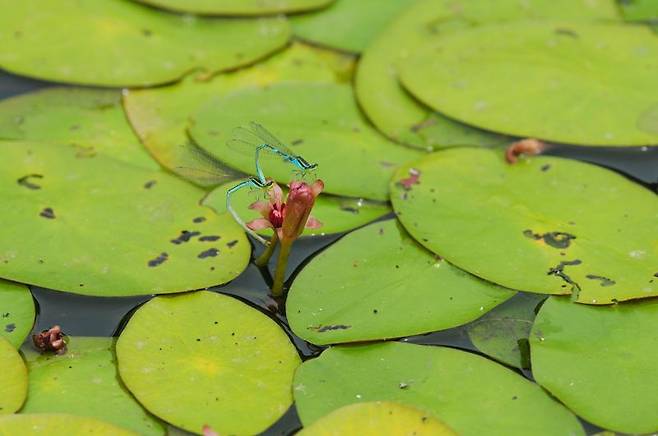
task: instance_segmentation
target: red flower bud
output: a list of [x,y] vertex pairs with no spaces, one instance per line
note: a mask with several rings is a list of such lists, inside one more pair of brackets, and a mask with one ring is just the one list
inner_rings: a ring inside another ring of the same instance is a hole
[[324,185],[321,180],[317,180],[313,185],[309,185],[305,182],[295,181],[290,184],[290,188],[286,203],[286,205],[280,237],[282,242],[292,241],[299,237],[303,231],[307,223],[312,208],[313,208],[315,199],[323,189]]

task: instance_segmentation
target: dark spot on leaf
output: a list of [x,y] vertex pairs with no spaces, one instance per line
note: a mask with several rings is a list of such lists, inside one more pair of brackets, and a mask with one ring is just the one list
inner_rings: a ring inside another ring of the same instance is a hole
[[351,326],[349,325],[338,324],[334,325],[318,326],[312,327],[308,327],[309,330],[314,330],[320,333],[337,330],[345,330],[351,328]]
[[235,246],[238,242],[238,240],[234,240],[230,241],[225,245],[229,248],[231,248]]
[[180,235],[176,238],[171,240],[172,243],[178,245],[185,243],[191,240],[192,238],[197,236],[201,234],[200,232],[196,231],[191,231],[183,230]]
[[552,275],[558,276],[568,284],[572,286],[572,291],[577,299],[577,295],[580,290],[580,286],[575,282],[563,271],[566,266],[574,266],[582,264],[581,260],[576,259],[572,261],[563,261],[559,263],[556,267],[550,268],[547,274]]
[[617,283],[613,280],[603,276],[589,274],[585,276],[587,277],[586,278],[593,280],[598,280],[602,283],[599,284],[604,287],[611,286]]
[[145,181],[144,187],[145,189],[149,189],[153,187],[157,182],[156,180],[150,180],[146,182]]
[[409,388],[409,384],[402,382],[400,383],[399,384],[399,389],[403,389],[401,390],[407,389]]
[[200,253],[197,257],[201,259],[203,259],[209,257],[215,257],[219,254],[219,250],[216,248],[211,248],[209,249],[204,251]]
[[2,316],[4,318],[6,318],[10,316],[10,312],[5,312],[7,313],[3,313]]
[[378,232],[379,235],[384,235],[384,228],[380,228]]
[[145,37],[150,37],[152,35],[152,31],[148,29],[142,29],[141,32]]
[[92,158],[96,156],[96,152],[93,146],[83,146],[75,144],[72,146],[74,146],[76,150],[75,157],[78,158]]
[[148,266],[151,267],[155,267],[160,265],[165,262],[168,258],[168,254],[166,252],[162,252],[160,255],[153,259],[148,261]]
[[340,210],[351,213],[355,214],[359,214],[359,210],[360,209],[345,205],[341,205],[340,208]]
[[519,398],[517,396],[513,396],[512,399],[512,400],[516,400]]
[[29,180],[29,179],[33,178],[38,179],[42,179],[44,175],[38,174],[29,174],[18,179],[17,182],[20,185],[29,189],[36,190],[41,189],[41,186]]
[[197,217],[193,219],[193,222],[196,223],[200,223],[206,221],[206,218],[204,217]]
[[373,314],[378,314],[378,310],[377,309],[373,309]]
[[12,333],[15,329],[16,327],[14,323],[10,323],[5,326],[5,332],[10,333]]
[[69,131],[74,131],[79,130],[81,126],[77,124],[76,124],[69,126]]
[[579,38],[579,37],[578,33],[571,29],[565,28],[555,28],[555,33],[559,35],[568,36],[574,38]]
[[551,166],[550,164],[546,164],[541,167],[541,171],[545,172],[549,170]]
[[206,236],[201,236],[199,239],[199,241],[206,242],[215,241],[220,239],[222,237],[215,235],[208,235]]
[[570,247],[571,240],[576,239],[576,236],[568,233],[562,232],[549,232],[542,234],[534,233],[531,229],[527,229],[523,231],[524,236],[536,240],[544,239],[543,240],[546,244],[554,248],[562,249]]
[[53,209],[49,207],[46,207],[40,212],[40,216],[49,219],[55,219],[55,214]]
[[305,141],[302,139],[296,139],[292,141],[291,142],[290,144],[294,146],[302,144]]

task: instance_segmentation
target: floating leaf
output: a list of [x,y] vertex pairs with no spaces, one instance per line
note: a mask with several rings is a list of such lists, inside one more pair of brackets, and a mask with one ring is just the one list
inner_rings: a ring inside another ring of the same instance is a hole
[[114,340],[110,338],[70,337],[65,355],[39,354],[30,346],[23,347],[22,351],[27,363],[29,374],[28,398],[20,413],[69,413],[75,415],[96,418],[143,435],[156,435],[165,433],[163,426],[143,409],[119,381],[113,352]]
[[[388,181],[397,166],[420,155],[416,151],[399,146],[387,140],[369,126],[360,113],[349,86],[334,84],[289,83],[279,84],[263,89],[251,89],[239,91],[226,97],[212,100],[192,118],[191,135],[197,143],[230,166],[250,174],[254,172],[254,152],[239,153],[227,144],[236,126],[246,125],[253,120],[262,124],[283,141],[289,144],[309,161],[319,164],[317,174],[325,183],[325,192],[333,194],[380,200],[388,199]],[[283,184],[288,183],[294,169],[290,164],[277,159],[272,162],[263,162],[266,175]]]
[[175,11],[196,14],[231,15],[243,16],[252,15],[264,15],[269,14],[302,12],[316,9],[324,7],[334,0],[218,0],[136,0],[143,3]]
[[[3,375],[0,378],[0,416],[16,412],[21,406],[26,398],[27,390],[27,370],[21,357],[12,344],[3,337],[0,337],[0,373]],[[2,426],[0,423],[0,434],[2,434]]]
[[126,121],[124,112],[121,106],[121,94],[117,91],[89,89],[85,88],[47,88],[38,91],[3,100],[0,104],[0,138],[5,139],[72,143],[79,146],[81,151],[87,154],[94,154],[100,152],[114,158],[148,169],[155,169],[159,168],[144,149]]
[[291,328],[300,337],[314,344],[325,344],[382,339],[414,335],[459,326],[475,319],[512,296],[513,292],[481,280],[452,266],[421,247],[393,220],[373,224],[349,234],[314,258],[294,280],[287,302],[287,313]]
[[174,81],[194,69],[216,72],[248,64],[284,46],[289,38],[289,26],[285,20],[277,18],[265,18],[254,20],[200,18],[188,15],[180,16],[163,12],[129,1],[86,0],[83,4],[76,0],[63,0],[45,3],[39,0],[27,0],[17,3],[12,0],[0,0],[0,9],[6,11],[0,17],[0,67],[13,73],[58,82],[111,86],[146,86]]
[[[323,224],[317,229],[308,228],[304,230],[303,236],[311,236],[345,232],[364,225],[391,212],[390,207],[385,203],[367,201],[351,198],[328,195],[320,195],[316,200],[311,214]],[[231,199],[233,209],[242,216],[245,222],[262,217],[256,212],[249,209],[249,205],[258,200],[258,196],[245,190],[234,193]],[[238,182],[231,182],[217,188],[208,194],[201,203],[204,205],[210,207],[218,213],[226,213],[226,192]],[[272,229],[266,229],[259,232],[264,235],[272,235]],[[287,195],[287,188],[284,187],[284,195]]]
[[375,36],[379,34],[393,18],[409,5],[408,0],[336,0],[332,5],[319,11],[292,17],[293,29],[296,36],[311,42],[341,50],[358,53],[364,50]]
[[150,412],[179,427],[199,434],[206,423],[220,434],[255,434],[263,431],[283,415],[292,403],[291,385],[294,371],[300,362],[299,356],[282,329],[266,316],[233,298],[205,291],[172,296],[156,297],[136,311],[118,340],[117,353],[121,378],[136,397]]
[[53,413],[44,413],[40,414],[20,414],[0,417],[0,435],[4,436],[25,435],[33,435],[40,434],[52,436],[87,435],[91,434],[101,436],[137,436],[137,433],[124,429],[96,419],[65,414]]
[[658,3],[654,0],[620,0],[619,3],[625,20],[630,21],[658,21]]
[[431,40],[437,40],[452,32],[473,26],[495,22],[532,18],[589,19],[616,19],[618,15],[615,2],[610,0],[561,0],[546,2],[520,2],[516,0],[498,0],[493,3],[489,0],[422,0],[416,2],[396,18],[368,47],[360,61],[356,77],[356,93],[363,109],[378,129],[394,140],[425,149],[469,145],[495,146],[508,141],[506,137],[465,125],[430,110],[412,98],[398,83],[397,65],[404,63],[417,47]]
[[19,348],[28,334],[32,329],[35,317],[35,306],[32,296],[28,287],[24,285],[7,281],[0,279],[0,336],[9,341],[15,348]]
[[653,299],[604,307],[591,307],[569,303],[568,299],[551,297],[542,307],[534,324],[530,338],[532,357],[533,374],[538,382],[572,410],[593,424],[624,433],[653,433],[658,431],[658,373],[655,366],[658,355],[658,300]]
[[528,339],[535,316],[536,307],[542,302],[545,296],[536,294],[520,293],[513,298],[489,312],[476,321],[468,325],[467,330],[469,338],[479,351],[499,361],[511,366],[519,368],[529,368],[529,358]]
[[377,436],[385,434],[392,435],[404,435],[451,436],[456,435],[453,431],[436,418],[415,408],[392,402],[371,402],[348,405],[338,409],[321,418],[308,427],[301,430],[297,435],[304,436],[360,435],[365,436]]
[[[209,209],[197,205],[204,192],[161,171],[149,171],[100,155],[90,156],[71,146],[30,143],[0,143],[0,198],[7,209],[2,222],[14,231],[0,233],[0,277],[78,294],[117,296],[175,292],[206,287],[227,282],[243,271],[249,259],[250,246],[241,228],[228,216],[218,216]],[[200,236],[219,236],[220,240],[204,241]]]
[[583,145],[645,145],[658,144],[658,80],[658,40],[647,27],[618,24],[550,23],[531,22],[482,27],[449,35],[421,46],[413,57],[400,65],[401,81],[414,95],[435,109],[462,122],[501,133]]
[[[559,158],[537,157],[521,160],[515,165],[507,164],[501,153],[482,149],[462,148],[437,152],[399,170],[392,182],[392,202],[401,222],[414,238],[455,265],[478,276],[513,289],[546,294],[573,294],[573,298],[582,303],[599,304],[658,295],[658,220],[658,199],[651,192],[613,172],[593,165]],[[417,174],[416,184],[408,184],[410,172]]]
[[368,345],[331,347],[318,358],[307,361],[295,373],[294,390],[297,409],[302,422],[308,426],[330,412],[348,404],[375,401],[393,401],[412,406],[431,413],[461,435],[503,434],[508,435],[585,435],[577,418],[543,391],[539,386],[503,367],[477,355],[449,348],[425,346],[393,342]]
[[[225,95],[240,89],[251,87],[264,87],[280,81],[292,81],[333,82],[339,73],[333,70],[334,66],[342,70],[345,56],[326,54],[320,50],[296,43],[288,49],[259,64],[235,72],[219,75],[209,81],[201,81],[191,76],[176,84],[170,86],[130,90],[124,93],[124,106],[129,119],[144,145],[157,160],[166,168],[201,186],[212,186],[223,182],[222,178],[214,175],[218,162],[209,156],[205,156],[195,145],[189,143],[186,131],[189,116],[194,113],[206,102],[214,97]],[[190,171],[191,167],[199,171]]]

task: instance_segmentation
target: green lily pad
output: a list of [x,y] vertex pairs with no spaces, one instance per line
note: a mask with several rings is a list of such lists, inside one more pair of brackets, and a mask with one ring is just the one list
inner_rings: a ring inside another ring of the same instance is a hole
[[[503,153],[484,149],[462,148],[437,152],[399,170],[391,182],[393,207],[403,225],[417,241],[455,265],[478,276],[512,289],[548,294],[571,294],[579,303],[600,304],[658,295],[658,220],[658,198],[650,191],[611,171],[589,164],[559,158],[537,157],[522,159],[515,165],[506,164]],[[419,175],[415,185],[410,181],[409,171]]]
[[0,336],[9,341],[15,348],[19,348],[31,330],[33,326],[35,318],[35,308],[34,301],[28,287],[22,284],[10,282],[0,279]]
[[321,357],[304,362],[295,374],[294,391],[297,409],[302,423],[309,425],[330,412],[349,404],[374,401],[395,401],[431,413],[461,435],[503,434],[508,435],[585,435],[575,415],[556,402],[537,385],[510,370],[480,356],[450,348],[426,346],[393,342],[369,345],[333,347],[323,352]]
[[530,338],[532,357],[533,375],[540,384],[581,417],[601,427],[629,434],[652,433],[658,431],[658,373],[655,362],[658,357],[658,300],[654,299],[605,307],[591,307],[572,304],[566,299],[551,297],[542,307],[534,324]]
[[[217,166],[221,164],[210,156],[204,156],[188,139],[186,131],[188,118],[213,97],[225,95],[240,89],[251,87],[264,87],[280,81],[294,81],[331,82],[337,80],[338,72],[333,68],[345,68],[338,65],[348,61],[341,55],[327,55],[320,50],[296,43],[289,48],[265,61],[248,68],[216,76],[211,81],[201,81],[192,75],[179,83],[170,86],[129,90],[125,92],[123,100],[126,113],[133,127],[148,150],[164,167],[201,186],[213,186],[227,180],[216,175]],[[191,167],[199,171],[190,171]]]
[[473,320],[513,296],[513,292],[476,278],[440,259],[416,243],[395,220],[375,223],[349,234],[315,257],[296,277],[289,294],[286,308],[289,323],[295,334],[314,344],[366,341],[414,335],[458,326]]
[[403,435],[450,436],[457,435],[450,428],[434,417],[417,409],[397,403],[386,401],[354,404],[342,407],[321,418],[296,434],[300,436],[322,436],[345,435],[379,436],[384,434],[393,435]]
[[632,146],[658,144],[658,82],[655,78],[658,71],[658,38],[646,27],[620,24],[550,23],[522,22],[511,24],[482,27],[449,35],[436,41],[430,41],[418,49],[414,56],[400,65],[400,78],[407,89],[432,108],[460,121],[482,128],[507,134],[584,145],[623,145]]
[[330,4],[334,0],[136,0],[143,3],[179,12],[186,12],[196,14],[229,15],[245,16],[252,15],[260,15],[282,13],[304,12],[324,7]]
[[206,291],[171,296],[156,297],[135,312],[117,342],[117,353],[121,378],[134,395],[150,412],[179,427],[199,434],[205,423],[221,434],[255,434],[263,431],[283,415],[292,403],[291,386],[294,372],[300,361],[298,354],[282,329],[264,314],[230,297]]
[[304,40],[325,46],[345,51],[358,53],[364,50],[368,45],[386,26],[390,21],[411,3],[407,0],[336,0],[332,5],[319,11],[291,17],[294,34]]
[[[362,226],[391,212],[389,205],[385,203],[365,201],[352,198],[332,196],[323,194],[316,198],[312,212],[312,216],[318,219],[323,225],[316,229],[306,228],[301,236],[312,236],[346,232]],[[262,217],[257,212],[248,209],[251,203],[263,198],[256,193],[251,193],[245,189],[232,195],[231,201],[233,209],[242,217],[245,222]],[[220,214],[226,212],[226,192],[238,182],[232,182],[221,186],[212,191],[203,199],[202,204],[211,208]],[[272,229],[265,229],[258,232],[264,235],[272,235]],[[287,188],[283,187],[284,195],[287,195]]]
[[[100,155],[88,155],[71,146],[36,143],[6,143],[0,143],[0,198],[7,211],[3,216],[3,224],[14,231],[0,233],[0,277],[53,289],[87,295],[119,296],[175,292],[206,287],[227,282],[241,273],[248,263],[251,248],[242,229],[229,216],[218,216],[198,203],[204,192],[161,171],[149,171]],[[200,236],[220,236],[219,240],[205,240]]]
[[654,0],[620,0],[619,2],[624,19],[628,21],[654,21],[658,20],[658,3]]
[[[353,96],[351,87],[346,85],[306,83],[284,83],[261,89],[247,89],[211,101],[193,117],[190,132],[194,140],[205,149],[228,165],[250,174],[254,172],[254,153],[247,148],[241,153],[227,144],[236,126],[246,125],[252,120],[260,123],[283,141],[289,144],[309,161],[320,164],[316,173],[325,183],[325,193],[379,200],[388,200],[388,181],[398,165],[420,156],[420,152],[399,146],[389,141],[369,126],[359,111]],[[289,164],[277,159],[271,162],[263,162],[264,173],[284,185],[290,181],[294,168]]]
[[356,93],[363,109],[378,129],[394,140],[425,149],[467,145],[495,146],[508,142],[507,137],[484,131],[458,122],[430,110],[412,98],[399,84],[396,66],[405,62],[417,47],[430,41],[439,40],[452,32],[473,26],[496,22],[531,18],[588,19],[615,19],[619,16],[613,0],[562,0],[546,2],[522,2],[510,0],[423,0],[414,3],[386,27],[368,47],[360,61],[356,77]]
[[114,158],[148,169],[158,169],[159,167],[144,149],[126,121],[124,112],[121,106],[121,95],[119,91],[89,89],[85,88],[48,88],[0,101],[0,138],[5,139],[71,143],[80,147],[83,152],[90,154],[100,152]]
[[513,298],[489,312],[479,319],[467,326],[468,336],[477,349],[481,352],[501,362],[514,367],[528,369],[530,365],[529,356],[528,340],[535,316],[536,307],[544,300],[545,296],[537,294],[520,293]]
[[73,337],[68,341],[66,354],[58,355],[50,353],[42,355],[30,346],[25,346],[22,350],[29,372],[29,386],[27,400],[20,413],[69,413],[75,415],[96,418],[143,435],[164,435],[165,427],[145,411],[119,381],[113,349],[115,341],[111,338]]
[[[7,341],[4,337],[0,337],[0,372],[3,374],[0,378],[0,409],[0,415],[11,414],[17,411],[21,406],[26,398],[27,390],[27,370],[23,361],[20,355],[11,343]],[[0,435],[2,432],[0,424]]]
[[43,413],[39,414],[20,414],[0,417],[0,436],[28,435],[67,436],[74,435],[117,436],[137,436],[137,433],[113,425],[96,419],[66,414],[52,413]]
[[291,34],[285,19],[272,18],[253,20],[200,18],[188,15],[181,16],[163,12],[129,1],[86,0],[83,6],[76,0],[66,0],[44,3],[38,0],[27,0],[16,3],[12,0],[0,0],[0,9],[6,11],[0,17],[0,67],[10,72],[50,81],[107,86],[149,86],[173,81],[195,69],[214,72],[246,65],[284,46]]

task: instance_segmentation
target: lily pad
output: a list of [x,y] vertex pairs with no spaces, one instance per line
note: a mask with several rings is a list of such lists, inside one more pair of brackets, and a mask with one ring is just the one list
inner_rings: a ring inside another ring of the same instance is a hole
[[383,339],[414,335],[458,326],[473,320],[513,296],[514,292],[486,282],[452,266],[417,244],[394,219],[373,224],[349,234],[315,257],[296,277],[287,300],[287,314],[290,325],[295,334],[314,344],[325,344]]
[[539,383],[580,416],[596,425],[623,433],[646,434],[658,431],[658,374],[655,363],[658,356],[658,300],[653,299],[604,307],[591,307],[573,304],[562,298],[551,297],[542,307],[535,322],[530,339],[532,355],[533,375]]
[[0,435],[4,436],[23,435],[36,435],[59,436],[81,435],[114,436],[137,436],[138,434],[133,432],[96,419],[65,414],[53,413],[44,413],[40,414],[20,414],[0,417]]
[[251,87],[264,87],[280,81],[297,81],[328,82],[336,81],[338,76],[344,69],[343,63],[354,63],[343,56],[327,54],[322,50],[295,43],[291,47],[263,62],[239,71],[219,75],[208,81],[202,81],[193,75],[178,83],[170,86],[129,90],[125,92],[123,100],[126,113],[132,125],[144,145],[161,165],[183,177],[201,186],[214,186],[228,179],[216,176],[218,162],[210,156],[206,156],[195,145],[190,143],[186,131],[189,116],[194,113],[206,102],[214,97],[225,95],[240,89]]
[[13,73],[51,81],[106,86],[148,86],[174,81],[194,69],[215,72],[249,64],[284,46],[291,34],[286,19],[272,18],[254,20],[238,19],[216,19],[174,15],[128,1],[86,0],[82,6],[78,0],[66,0],[44,3],[38,0],[27,0],[16,3],[12,0],[0,0],[0,9],[6,11],[0,17],[0,67]]
[[225,15],[235,15],[239,16],[258,15],[285,13],[304,12],[324,7],[330,4],[334,0],[136,0],[144,3],[174,11],[198,14]]
[[[484,149],[460,148],[437,152],[399,170],[391,184],[393,206],[401,222],[417,241],[455,265],[478,276],[509,288],[545,294],[572,294],[573,299],[586,304],[600,304],[658,295],[658,219],[658,198],[651,192],[613,172],[590,164],[553,157],[536,157],[520,160],[515,166],[506,163],[502,153]],[[410,183],[410,172],[414,174],[416,184]]]
[[[21,356],[11,343],[2,337],[0,337],[0,371],[3,375],[0,378],[0,409],[0,416],[16,412],[22,405],[26,397],[27,391],[27,370]],[[2,426],[0,424],[0,435],[2,430]]]
[[144,149],[126,121],[124,112],[121,106],[121,95],[119,91],[89,89],[85,88],[48,88],[0,101],[0,138],[5,139],[71,143],[79,146],[82,152],[89,154],[100,152],[114,158],[148,169],[158,169],[159,167]]
[[658,21],[658,3],[654,0],[620,0],[619,3],[625,20],[630,21]]
[[121,334],[117,344],[117,353],[121,378],[134,395],[150,412],[179,427],[199,434],[205,423],[221,434],[255,434],[263,431],[283,415],[292,403],[291,385],[294,371],[300,363],[300,358],[284,331],[268,317],[254,309],[230,297],[206,291],[171,296],[156,297],[136,311]]
[[28,287],[22,284],[10,282],[0,279],[0,336],[9,341],[15,348],[19,348],[31,330],[33,326],[35,318],[35,308],[34,301]]
[[321,418],[308,427],[301,430],[297,435],[304,436],[360,435],[364,436],[395,435],[405,435],[450,436],[457,435],[450,428],[434,417],[417,409],[392,402],[383,401],[366,403],[354,404],[342,407]]
[[390,21],[411,3],[407,0],[336,0],[332,5],[319,11],[292,17],[293,31],[295,35],[305,40],[325,46],[345,51],[358,53],[364,50],[368,45],[386,26]]
[[530,365],[528,340],[535,316],[537,307],[546,297],[542,295],[525,293],[519,293],[513,298],[489,312],[476,321],[468,325],[467,330],[469,338],[479,351],[501,362],[514,367],[528,369]]
[[20,413],[69,413],[75,415],[96,418],[143,435],[164,435],[165,427],[145,411],[119,381],[113,352],[114,342],[113,338],[71,337],[67,345],[67,351],[65,355],[45,354],[38,353],[30,346],[23,347],[22,351],[27,363],[29,374],[29,386],[27,400]]
[[452,118],[485,129],[507,134],[584,145],[621,145],[632,146],[658,144],[658,83],[655,79],[658,72],[658,38],[646,27],[621,24],[590,24],[569,22],[521,23],[487,26],[456,33],[422,45],[412,58],[400,65],[400,77],[405,87],[426,104]]
[[[301,236],[314,236],[345,232],[362,226],[391,212],[390,206],[386,203],[367,201],[351,198],[328,195],[320,195],[316,200],[311,214],[321,222],[322,226],[316,229],[306,228]],[[249,205],[255,201],[259,200],[258,194],[250,193],[245,189],[232,195],[232,208],[241,215],[246,222],[261,217],[257,212],[249,209]],[[238,182],[232,182],[221,186],[212,191],[203,199],[202,204],[211,208],[218,213],[226,213],[226,192]],[[264,235],[272,235],[272,229],[265,229],[258,232]],[[287,195],[287,190],[284,186],[284,195]]]
[[[244,154],[237,151],[227,144],[236,126],[246,125],[252,120],[260,123],[309,161],[319,164],[317,174],[325,183],[325,193],[386,201],[388,197],[388,180],[399,165],[420,156],[419,152],[396,145],[380,135],[366,121],[360,113],[353,96],[351,87],[346,85],[305,83],[284,83],[261,89],[247,89],[210,101],[193,117],[190,132],[194,140],[205,149],[228,165],[248,173],[254,173],[253,150],[245,149]],[[291,165],[278,159],[271,162],[263,162],[265,174],[284,185],[290,181],[294,169]]]
[[[3,216],[3,224],[14,231],[0,233],[0,277],[57,290],[89,295],[119,296],[175,292],[206,287],[227,282],[241,273],[247,265],[250,254],[250,246],[242,229],[228,216],[219,216],[198,204],[203,191],[160,171],[150,171],[99,155],[86,155],[74,146],[33,143],[7,143],[0,143],[0,197],[7,211]],[[220,236],[219,240],[205,241],[200,236]]]
[[393,401],[419,408],[437,417],[460,435],[502,434],[509,435],[585,435],[575,415],[556,402],[537,385],[510,370],[480,356],[449,348],[425,346],[395,342],[387,342],[369,345],[333,347],[323,352],[321,357],[304,362],[295,375],[294,388],[296,405],[302,424],[309,425],[328,413],[350,404],[374,401]]

